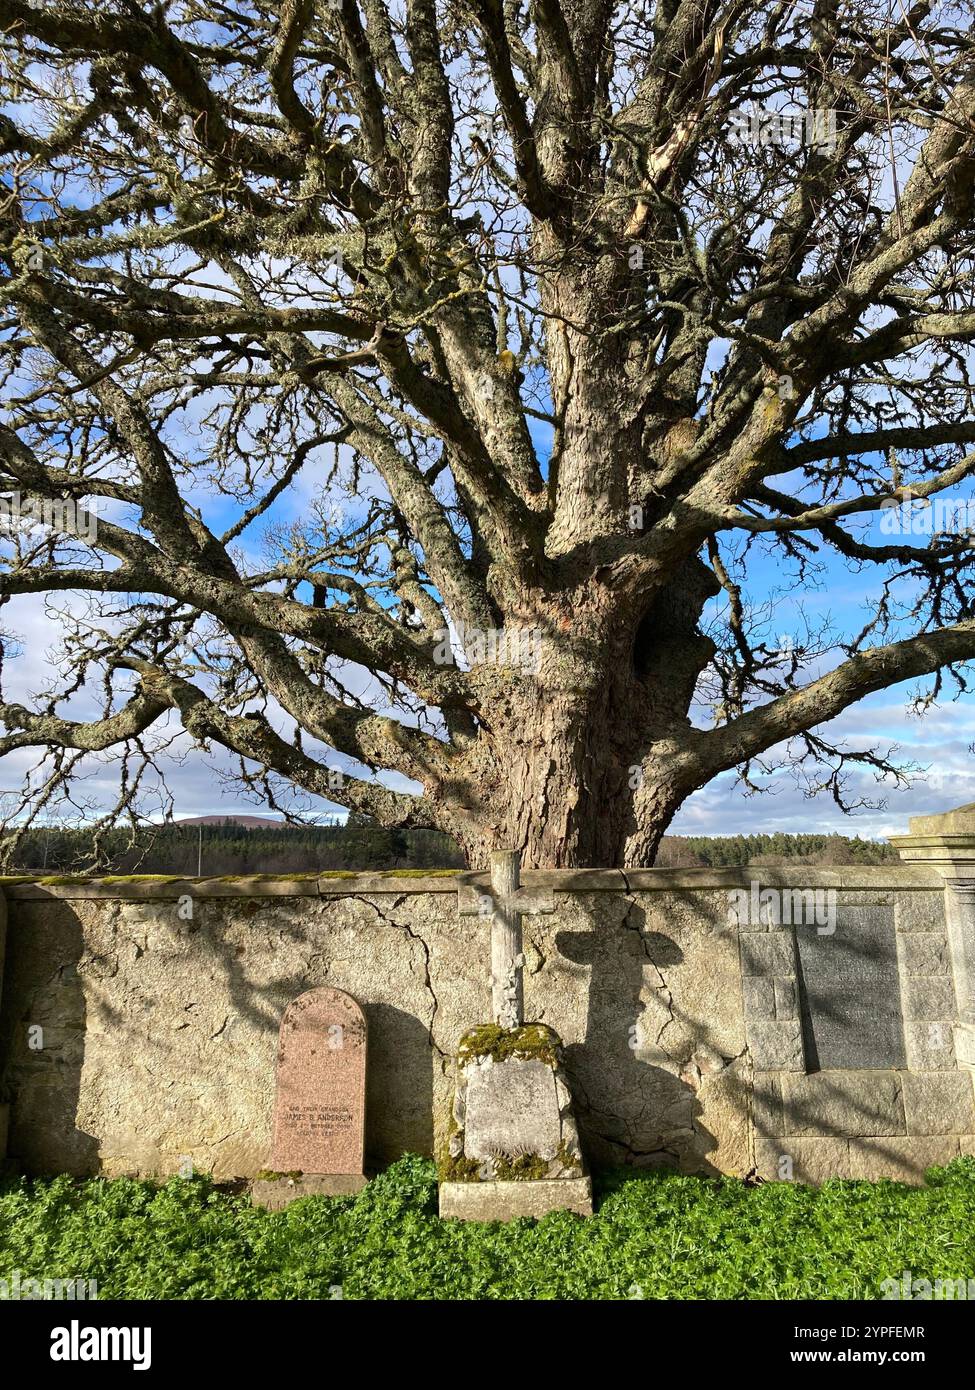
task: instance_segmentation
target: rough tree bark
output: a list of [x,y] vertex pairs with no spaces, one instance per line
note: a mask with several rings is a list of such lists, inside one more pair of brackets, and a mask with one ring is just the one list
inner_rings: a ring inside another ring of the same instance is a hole
[[[832,744],[821,725],[869,692],[930,675],[932,697],[975,656],[970,580],[975,553],[962,531],[884,533],[890,509],[959,495],[974,474],[970,344],[975,336],[975,93],[970,44],[955,15],[924,1],[902,12],[849,0],[806,7],[685,0],[489,0],[440,6],[432,0],[252,0],[244,6],[0,0],[0,381],[0,489],[11,495],[0,587],[14,656],[19,606],[44,593],[59,638],[60,682],[26,702],[0,700],[10,784],[34,749],[40,759],[23,798],[9,805],[7,848],[111,753],[122,771],[118,801],[93,809],[98,824],[148,814],[147,787],[163,772],[169,743],[234,760],[245,793],[293,816],[324,798],[389,826],[432,826],[454,835],[477,867],[496,849],[519,849],[525,867],[650,863],[675,812],[694,789],[783,749],[843,804],[848,769],[893,772],[882,753]],[[801,592],[823,557],[877,574],[878,614],[859,634],[811,630],[750,602],[750,565],[771,554],[786,588]],[[761,107],[783,103],[811,119],[799,144],[733,136]],[[38,532],[26,504],[76,510]]]

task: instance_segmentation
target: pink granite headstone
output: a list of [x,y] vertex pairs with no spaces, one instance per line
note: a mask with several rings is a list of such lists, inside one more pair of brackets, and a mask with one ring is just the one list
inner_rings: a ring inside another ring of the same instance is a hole
[[325,986],[301,994],[287,1008],[281,1025],[277,1067],[277,1088],[271,1168],[280,1173],[299,1172],[307,1174],[361,1174],[363,1170],[367,1033],[365,1017],[358,1003],[345,992]]

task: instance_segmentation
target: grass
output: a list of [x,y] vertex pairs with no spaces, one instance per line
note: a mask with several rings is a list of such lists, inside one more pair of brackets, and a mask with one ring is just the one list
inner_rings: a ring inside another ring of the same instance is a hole
[[910,1269],[916,1278],[975,1278],[975,1159],[963,1158],[929,1173],[926,1187],[835,1180],[817,1189],[781,1182],[749,1187],[735,1180],[621,1172],[597,1182],[598,1212],[589,1220],[556,1212],[539,1221],[481,1224],[438,1220],[433,1162],[407,1155],[369,1183],[356,1198],[301,1198],[278,1214],[251,1207],[247,1195],[220,1189],[203,1177],[158,1184],[137,1180],[5,1179],[0,1185],[0,1277],[97,1279],[101,1299],[326,1299],[338,1284],[345,1299],[783,1299],[878,1298],[881,1281]]

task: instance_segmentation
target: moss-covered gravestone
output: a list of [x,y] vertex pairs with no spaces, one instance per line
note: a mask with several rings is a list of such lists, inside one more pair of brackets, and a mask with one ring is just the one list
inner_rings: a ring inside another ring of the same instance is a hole
[[591,1186],[584,1169],[568,1083],[561,1064],[561,1042],[552,1030],[538,1023],[507,1029],[491,1023],[470,1030],[460,1041],[456,1062],[457,1072],[451,1130],[446,1153],[441,1158],[440,1215],[483,1220],[502,1220],[520,1216],[539,1216],[556,1209],[568,1209],[584,1215],[592,1213]]
[[460,1040],[456,1061],[456,1085],[448,1146],[440,1161],[440,1215],[471,1219],[504,1220],[519,1216],[540,1216],[551,1210],[566,1209],[585,1215],[592,1213],[591,1186],[584,1169],[559,1036],[546,1025],[521,1022],[521,910],[540,909],[518,885],[518,854],[492,855],[492,997],[495,1022],[470,1029]]

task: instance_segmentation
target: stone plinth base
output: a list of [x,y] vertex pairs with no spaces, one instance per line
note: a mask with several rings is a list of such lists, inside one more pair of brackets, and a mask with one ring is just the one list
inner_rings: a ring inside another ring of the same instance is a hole
[[328,1174],[324,1175],[307,1174],[294,1178],[286,1175],[276,1179],[256,1179],[251,1186],[252,1204],[279,1211],[298,1198],[315,1195],[336,1196],[353,1195],[361,1191],[368,1181],[364,1174]]
[[537,1218],[556,1210],[566,1210],[585,1216],[593,1213],[591,1182],[587,1176],[581,1178],[444,1182],[439,1187],[439,1213],[442,1218],[452,1217],[460,1219],[486,1221],[497,1220],[504,1221],[519,1217]]

